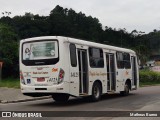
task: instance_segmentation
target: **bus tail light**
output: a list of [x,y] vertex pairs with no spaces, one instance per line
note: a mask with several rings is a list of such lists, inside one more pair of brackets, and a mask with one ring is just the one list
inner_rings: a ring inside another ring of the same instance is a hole
[[58,84],[62,83],[64,78],[65,73],[63,69],[60,69],[58,79]]
[[22,71],[20,71],[20,77],[21,83],[25,85],[25,82],[24,77]]

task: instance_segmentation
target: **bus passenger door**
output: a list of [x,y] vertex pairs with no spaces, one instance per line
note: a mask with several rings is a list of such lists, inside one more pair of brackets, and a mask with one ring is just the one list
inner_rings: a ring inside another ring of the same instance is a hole
[[79,96],[79,74],[78,59],[78,54],[77,49],[74,43],[73,45],[71,42],[69,49],[70,47],[70,68],[69,73],[70,81],[69,86],[70,84],[69,88],[70,90],[70,94],[75,96]]
[[79,72],[79,93],[82,94],[87,94],[88,92],[88,69],[87,54],[87,50],[82,49],[78,49],[78,58]]
[[106,65],[107,69],[107,91],[110,91],[115,90],[116,82],[116,77],[115,74],[116,76],[115,67],[115,59],[114,61],[115,57],[113,53],[106,53],[106,63],[107,67]]
[[124,52],[116,52],[116,61],[117,65],[116,70],[116,91],[123,91],[124,89],[125,84],[124,83],[126,79],[126,75],[129,73],[125,71],[127,70],[124,68],[123,53]]

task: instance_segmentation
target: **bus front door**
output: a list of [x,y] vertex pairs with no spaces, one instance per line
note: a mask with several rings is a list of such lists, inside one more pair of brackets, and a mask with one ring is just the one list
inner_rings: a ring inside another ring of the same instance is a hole
[[79,93],[82,94],[87,94],[88,92],[88,69],[87,54],[87,50],[82,49],[78,49],[78,57],[79,71]]

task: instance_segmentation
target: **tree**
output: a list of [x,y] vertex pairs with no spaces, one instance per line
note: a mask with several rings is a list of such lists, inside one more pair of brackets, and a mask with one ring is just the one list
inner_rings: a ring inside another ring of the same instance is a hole
[[18,76],[18,67],[19,69],[18,64],[18,43],[17,39],[18,41],[18,36],[10,26],[0,23],[0,61],[1,59],[4,63],[3,72],[3,77],[10,76]]

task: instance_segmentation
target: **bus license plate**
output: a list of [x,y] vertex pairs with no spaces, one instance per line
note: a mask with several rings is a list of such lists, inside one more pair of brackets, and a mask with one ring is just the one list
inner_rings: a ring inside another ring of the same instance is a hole
[[43,77],[39,77],[41,78],[37,78],[37,82],[44,82],[45,80],[45,78]]

